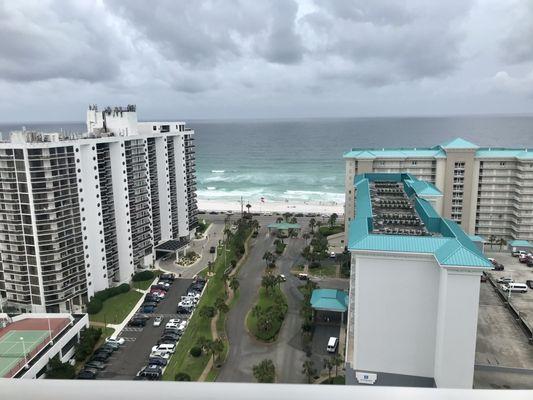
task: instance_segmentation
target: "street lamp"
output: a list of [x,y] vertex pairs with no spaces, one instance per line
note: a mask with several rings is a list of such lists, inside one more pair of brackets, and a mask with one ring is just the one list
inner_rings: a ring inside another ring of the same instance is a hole
[[27,366],[28,362],[26,351],[24,340],[23,336],[22,338],[21,336],[20,339],[22,343],[23,351],[25,362],[25,367]]
[[510,281],[507,286],[508,294],[508,303],[510,306],[511,294],[512,290],[511,289],[510,283],[512,283],[513,279],[512,278],[512,272],[513,274],[514,270],[509,270],[510,274],[511,282]]

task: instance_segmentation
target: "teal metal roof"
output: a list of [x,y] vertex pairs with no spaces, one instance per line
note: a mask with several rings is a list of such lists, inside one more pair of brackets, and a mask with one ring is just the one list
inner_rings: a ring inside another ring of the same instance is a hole
[[520,149],[498,148],[482,148],[476,151],[476,157],[479,158],[498,158],[496,159],[505,158],[514,159],[533,160],[533,149]]
[[479,235],[469,235],[470,240],[474,242],[480,242],[485,243],[486,241],[487,240],[483,237]]
[[424,181],[415,180],[411,180],[405,182],[407,186],[413,189],[415,193],[419,196],[437,196],[441,197],[443,195],[441,191],[432,184],[428,182]]
[[294,224],[285,222],[280,222],[282,223],[273,223],[268,225],[268,228],[276,229],[280,230],[291,229],[300,229],[302,225],[298,224]]
[[513,240],[508,243],[508,244],[513,247],[533,247],[533,246],[529,241],[525,240]]
[[325,311],[346,312],[348,303],[348,298],[347,293],[341,290],[331,289],[316,289],[312,291],[311,302],[312,309]]
[[[348,247],[350,251],[364,250],[371,251],[411,253],[426,253],[433,254],[439,264],[445,266],[474,267],[478,268],[491,269],[492,265],[484,256],[464,231],[453,221],[440,217],[427,200],[421,198],[413,188],[420,185],[413,182],[420,182],[410,174],[400,173],[369,173],[356,176],[354,180],[356,191],[356,218],[350,223],[348,239]],[[369,183],[373,181],[382,181],[403,182],[405,192],[410,197],[421,220],[425,223],[426,227],[435,236],[417,236],[377,234],[372,233],[373,222],[372,207]]]
[[426,158],[430,157],[437,158],[446,158],[446,154],[442,149],[420,148],[409,148],[387,149],[383,148],[379,149],[375,148],[371,149],[354,148],[342,156],[345,158],[372,159],[377,158]]
[[440,147],[444,149],[477,149],[480,147],[475,144],[464,139],[460,138],[455,138],[439,145],[438,147]]

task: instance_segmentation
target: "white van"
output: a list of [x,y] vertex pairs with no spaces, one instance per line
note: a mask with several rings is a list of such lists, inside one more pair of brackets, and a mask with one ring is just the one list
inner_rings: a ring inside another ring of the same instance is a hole
[[518,283],[512,282],[507,284],[503,285],[502,289],[503,291],[507,291],[525,293],[529,290],[528,289],[527,285],[523,283]]
[[336,337],[330,337],[327,346],[327,352],[331,353],[335,353],[337,349],[338,343],[338,338]]

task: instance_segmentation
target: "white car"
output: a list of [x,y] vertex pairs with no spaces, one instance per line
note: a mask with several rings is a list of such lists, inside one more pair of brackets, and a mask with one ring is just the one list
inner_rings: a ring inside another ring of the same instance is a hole
[[182,301],[178,303],[178,307],[189,308],[193,307],[194,305],[192,301]]
[[105,339],[106,343],[111,343],[115,344],[122,345],[125,343],[125,339],[120,337],[121,338],[107,338]]
[[332,253],[331,251],[329,257],[332,258],[336,258],[336,253],[332,251]]
[[167,322],[170,324],[179,324],[183,321],[179,319],[171,319]]
[[163,320],[163,317],[162,316],[158,316],[156,317],[155,317],[153,322],[153,326],[156,327],[160,326]]
[[510,277],[502,277],[497,280],[498,283],[506,284],[508,283],[512,283],[515,281]]
[[279,277],[282,282],[285,282],[286,280],[286,276],[284,274],[280,274]]
[[167,360],[170,358],[170,354],[168,352],[164,351],[153,351],[150,353],[150,357],[159,357],[164,359]]

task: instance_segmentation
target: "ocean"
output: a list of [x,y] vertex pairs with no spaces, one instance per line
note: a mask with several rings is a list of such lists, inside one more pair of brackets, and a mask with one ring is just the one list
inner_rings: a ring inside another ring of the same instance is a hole
[[[257,202],[261,197],[268,201],[283,201],[292,204],[315,202],[342,203],[344,199],[344,163],[341,155],[353,147],[416,147],[433,146],[455,137],[461,137],[483,146],[533,147],[533,116],[457,116],[449,117],[363,118],[282,120],[187,121],[188,126],[195,129],[197,160],[197,193],[200,200],[235,201],[243,197],[244,201]],[[17,124],[0,124],[0,132],[6,133],[25,125],[27,129],[33,129],[45,131],[83,132],[85,123],[23,123]]]

